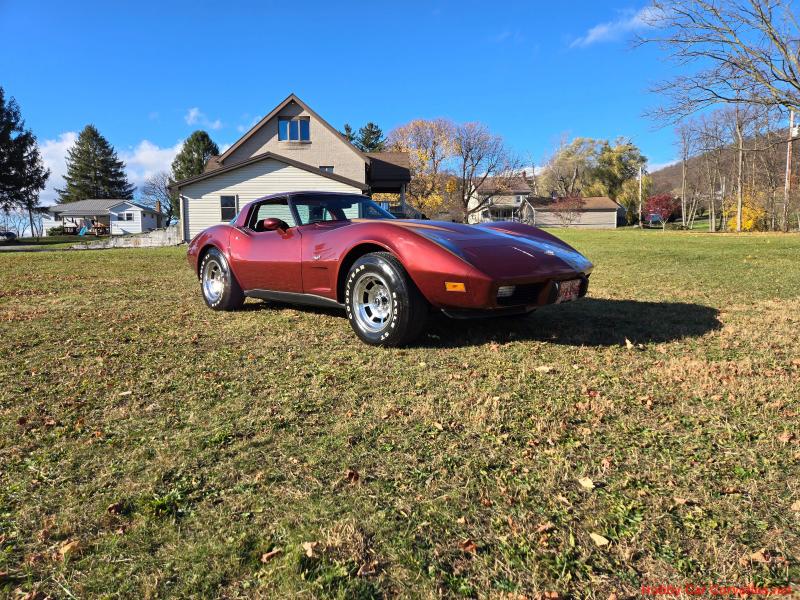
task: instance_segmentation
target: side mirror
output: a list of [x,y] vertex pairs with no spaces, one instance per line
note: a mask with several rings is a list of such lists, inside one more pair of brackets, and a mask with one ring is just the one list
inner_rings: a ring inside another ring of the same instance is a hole
[[262,222],[261,230],[266,231],[273,231],[277,230],[283,232],[287,230],[289,226],[286,222],[280,219],[276,218],[266,218]]

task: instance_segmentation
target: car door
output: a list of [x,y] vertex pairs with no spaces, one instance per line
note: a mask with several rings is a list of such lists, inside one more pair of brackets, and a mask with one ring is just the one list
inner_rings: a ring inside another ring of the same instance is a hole
[[[245,227],[237,227],[230,237],[230,251],[233,270],[244,291],[261,290],[302,293],[301,256],[301,235],[294,223],[286,198],[272,198],[264,202],[253,205]],[[290,225],[287,230],[259,231],[259,224],[268,218],[278,218]]]

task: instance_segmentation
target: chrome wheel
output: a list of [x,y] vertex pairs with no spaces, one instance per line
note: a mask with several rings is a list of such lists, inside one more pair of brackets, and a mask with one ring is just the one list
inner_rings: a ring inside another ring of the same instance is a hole
[[226,276],[219,262],[213,259],[208,259],[204,266],[202,276],[202,283],[203,293],[209,303],[214,304],[218,302],[222,296],[225,288]]
[[365,273],[358,278],[353,287],[353,310],[355,317],[363,328],[373,333],[379,332],[386,328],[390,320],[394,305],[389,287],[383,277],[374,273]]

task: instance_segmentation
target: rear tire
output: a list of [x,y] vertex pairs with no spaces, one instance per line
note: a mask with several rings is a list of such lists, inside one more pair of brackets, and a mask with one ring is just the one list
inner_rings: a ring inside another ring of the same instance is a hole
[[202,296],[208,307],[214,310],[220,310],[229,311],[241,308],[245,299],[243,292],[231,270],[225,256],[216,248],[211,248],[204,256],[199,271]]
[[400,346],[410,343],[419,336],[427,322],[428,304],[400,263],[392,254],[385,252],[365,254],[357,260],[350,269],[345,285],[345,305],[349,322],[360,339],[368,344],[384,346]]

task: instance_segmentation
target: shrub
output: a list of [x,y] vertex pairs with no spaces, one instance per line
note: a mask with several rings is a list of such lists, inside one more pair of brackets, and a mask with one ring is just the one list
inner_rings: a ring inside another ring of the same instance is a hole
[[47,230],[47,235],[50,236],[64,235],[65,231],[63,226],[57,226],[51,228]]

